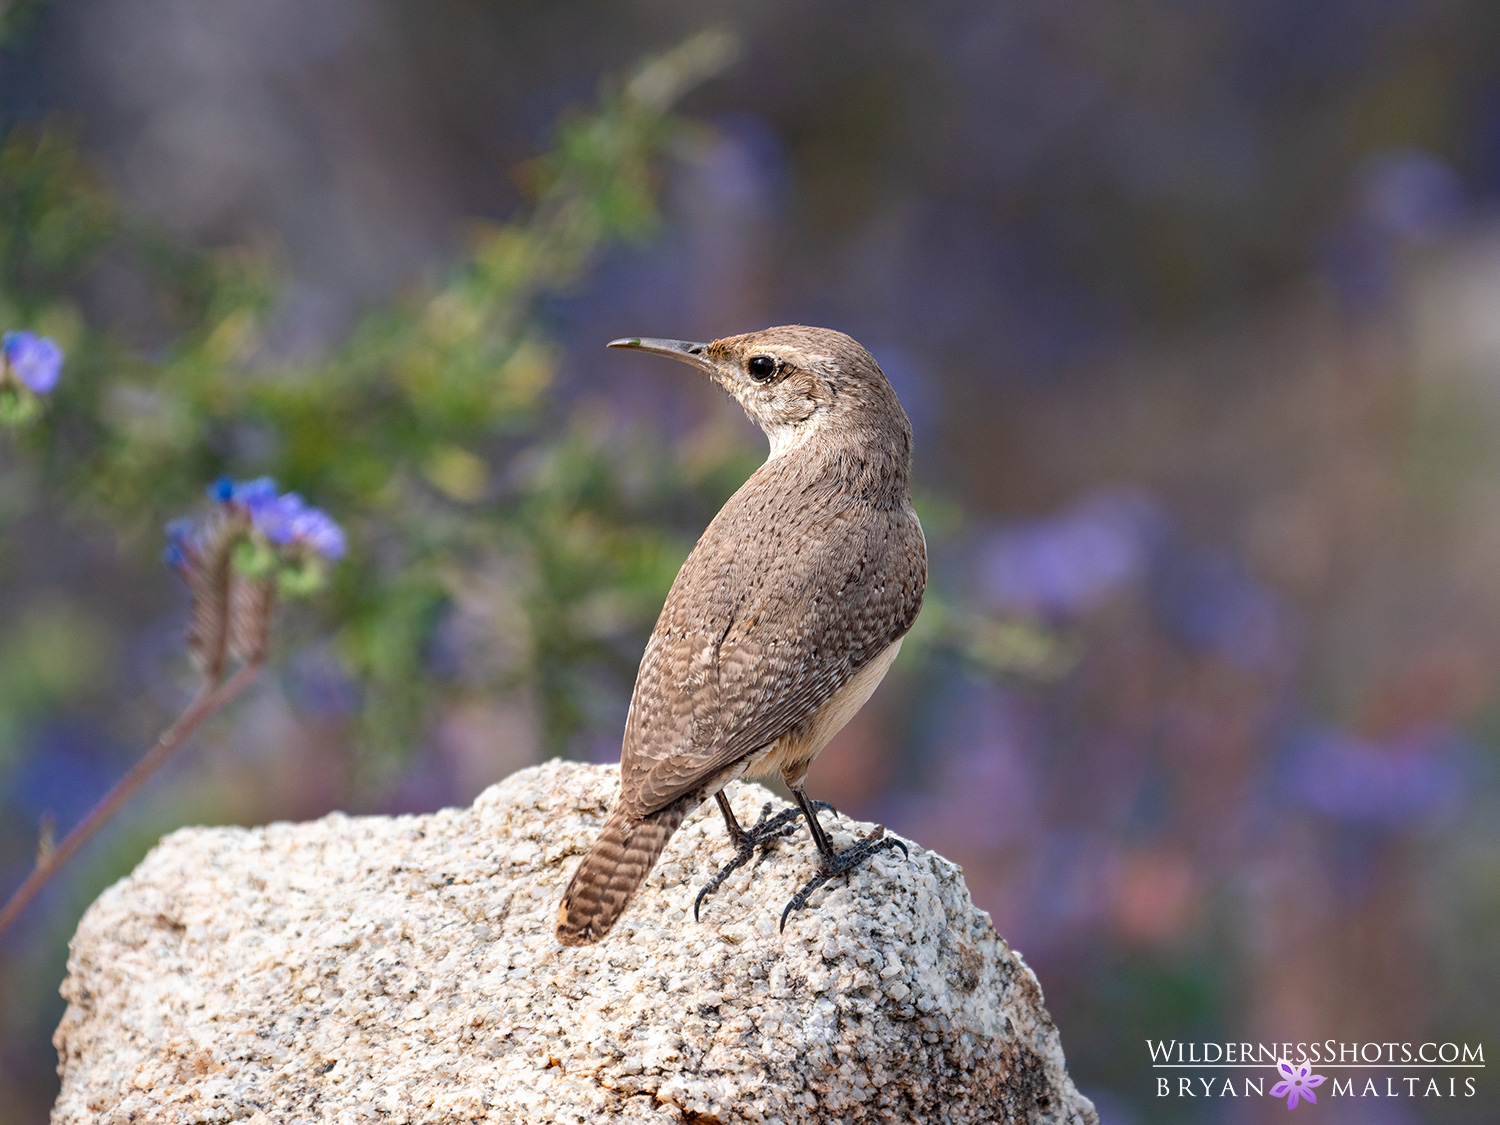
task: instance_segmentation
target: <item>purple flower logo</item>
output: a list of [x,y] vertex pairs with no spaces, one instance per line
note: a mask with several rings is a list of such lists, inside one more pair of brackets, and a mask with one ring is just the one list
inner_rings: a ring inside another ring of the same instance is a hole
[[1285,1079],[1271,1088],[1270,1095],[1277,1097],[1286,1096],[1288,1109],[1294,1109],[1301,1097],[1316,1105],[1317,1099],[1312,1089],[1326,1080],[1324,1076],[1311,1074],[1311,1067],[1307,1064],[1299,1064],[1295,1066],[1288,1060],[1284,1059],[1278,1062],[1278,1069]]
[[8,331],[0,339],[0,352],[8,369],[19,381],[36,394],[47,394],[54,388],[59,379],[63,362],[63,351],[52,339],[26,331]]

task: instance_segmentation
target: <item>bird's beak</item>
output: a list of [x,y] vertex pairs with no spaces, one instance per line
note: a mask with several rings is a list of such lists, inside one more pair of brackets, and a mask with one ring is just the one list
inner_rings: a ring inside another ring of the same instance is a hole
[[707,355],[708,344],[667,339],[632,337],[611,341],[607,347],[628,349],[666,356],[687,363],[710,373],[716,373],[717,369]]

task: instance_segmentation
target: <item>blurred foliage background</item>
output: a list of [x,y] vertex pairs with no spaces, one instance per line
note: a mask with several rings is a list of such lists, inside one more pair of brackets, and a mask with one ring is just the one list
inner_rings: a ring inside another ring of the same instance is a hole
[[[42,1122],[50,1104],[66,940],[85,905],[171,827],[464,804],[486,785],[550,753],[613,761],[638,656],[676,565],[764,448],[733,404],[684,369],[603,353],[606,340],[631,333],[703,339],[790,321],[841,327],[875,351],[912,415],[934,587],[917,633],[884,688],[813,769],[815,793],[961,861],[976,899],[1039,972],[1075,1076],[1109,1122],[1258,1122],[1281,1106],[1155,1098],[1144,1039],[1500,1042],[1500,696],[1500,11],[1480,0],[1084,0],[938,4],[726,3],[706,30],[700,5],[356,0],[57,0],[5,8],[0,66],[0,326],[48,333],[68,351],[63,379],[37,427],[0,437],[0,892],[21,882],[48,822],[64,832],[152,740],[194,686],[183,646],[186,592],[159,560],[165,520],[193,509],[215,475],[274,475],[344,523],[352,548],[328,595],[283,615],[274,667],[236,711],[193,742],[0,943],[0,1122]],[[1481,1077],[1481,1097],[1320,1103],[1328,1121],[1493,1121],[1499,1101]]]

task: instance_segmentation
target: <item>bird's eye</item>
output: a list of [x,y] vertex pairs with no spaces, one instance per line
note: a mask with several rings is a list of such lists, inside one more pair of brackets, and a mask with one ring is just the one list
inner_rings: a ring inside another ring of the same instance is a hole
[[773,357],[766,355],[757,355],[750,358],[747,364],[747,371],[751,378],[758,382],[768,382],[776,373],[779,364]]

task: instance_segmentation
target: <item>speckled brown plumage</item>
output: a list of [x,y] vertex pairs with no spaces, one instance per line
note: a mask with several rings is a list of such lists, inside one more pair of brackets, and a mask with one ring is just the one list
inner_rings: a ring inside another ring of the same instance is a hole
[[[838,706],[839,692],[904,636],[920,609],[926,576],[925,543],[908,495],[912,431],[894,393],[870,354],[850,337],[828,330],[793,325],[694,346],[665,341],[621,342],[686,360],[708,371],[735,396],[771,439],[772,455],[726,503],[692,551],[672,587],[642,659],[626,726],[621,759],[621,796],[600,839],[584,858],[559,909],[558,936],[565,944],[586,944],[606,934],[686,813],[737,775],[778,770],[796,789],[813,758],[874,687],[873,681],[850,687],[861,696]],[[753,376],[770,359],[776,371],[764,381]]]

